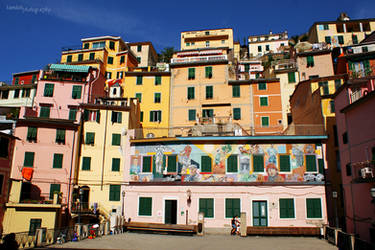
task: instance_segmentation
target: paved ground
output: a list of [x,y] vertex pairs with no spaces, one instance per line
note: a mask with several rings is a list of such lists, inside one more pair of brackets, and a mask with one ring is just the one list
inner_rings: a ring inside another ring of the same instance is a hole
[[129,233],[105,236],[100,238],[92,239],[88,239],[78,242],[69,242],[62,245],[58,245],[50,246],[56,249],[112,249],[141,250],[155,249],[168,250],[188,250],[192,249],[197,250],[217,250],[221,249],[228,250],[236,249],[257,250],[337,250],[337,248],[324,240],[316,238],[304,237],[261,237],[253,236],[245,237],[225,235],[206,235],[202,237],[196,236],[185,236],[165,235],[151,234]]

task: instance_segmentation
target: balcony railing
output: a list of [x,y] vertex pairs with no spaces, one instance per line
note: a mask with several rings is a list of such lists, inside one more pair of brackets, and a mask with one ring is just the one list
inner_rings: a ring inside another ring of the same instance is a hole
[[373,68],[370,68],[366,69],[353,71],[349,71],[349,78],[353,79],[358,78],[362,78],[367,76],[371,76],[375,75],[374,70]]
[[177,58],[173,58],[171,59],[171,63],[186,63],[197,62],[201,62],[214,61],[227,60],[227,55],[217,55],[215,56],[205,56],[193,57]]
[[72,208],[71,209],[72,213],[80,213],[89,214],[93,213],[93,209],[88,202],[80,202],[82,203],[77,202],[72,204]]

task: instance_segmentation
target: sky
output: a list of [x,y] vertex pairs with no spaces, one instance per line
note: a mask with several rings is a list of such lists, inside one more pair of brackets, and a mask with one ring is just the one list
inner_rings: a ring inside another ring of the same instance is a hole
[[233,28],[234,39],[243,43],[247,36],[265,34],[271,30],[275,33],[287,30],[289,37],[306,33],[314,22],[336,20],[341,12],[346,12],[351,19],[375,18],[375,0],[330,0],[300,1],[294,0],[272,1],[254,1],[250,0],[224,1],[199,0],[180,1],[162,0],[158,1],[102,0],[0,0],[0,81],[10,81],[13,73],[42,69],[46,64],[59,62],[62,47],[79,46],[82,38],[107,35],[121,36],[124,41],[129,42],[151,41],[158,52],[167,46],[180,50],[180,31],[225,28]]

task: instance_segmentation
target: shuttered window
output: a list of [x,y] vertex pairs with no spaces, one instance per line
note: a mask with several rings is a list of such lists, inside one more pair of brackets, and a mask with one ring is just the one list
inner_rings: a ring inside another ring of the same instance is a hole
[[47,107],[43,106],[41,107],[40,108],[40,112],[39,116],[42,118],[49,118],[50,116],[50,107]]
[[154,103],[160,103],[161,101],[161,93],[154,93]]
[[65,140],[66,130],[64,129],[56,129],[56,140],[55,138],[56,143],[58,143],[65,144]]
[[28,235],[31,236],[35,236],[36,230],[40,228],[41,227],[42,219],[30,219],[29,231]]
[[188,71],[188,80],[194,80],[195,78],[195,68],[189,68]]
[[34,157],[35,153],[33,152],[25,152],[24,159],[24,165],[22,166],[29,167],[33,167],[34,159]]
[[324,175],[324,160],[322,159],[318,159],[318,161],[319,173]]
[[142,172],[151,172],[152,169],[151,168],[152,157],[150,156],[145,156],[143,157]]
[[44,93],[44,97],[52,97],[54,92],[54,84],[47,83],[45,84]]
[[176,172],[177,170],[177,156],[175,155],[168,155],[167,158],[167,172],[171,173],[172,172]]
[[135,97],[138,99],[139,103],[143,102],[142,101],[142,93],[136,93]]
[[120,158],[112,158],[112,171],[120,171]]
[[112,111],[111,118],[111,122],[114,123],[122,123],[122,114],[123,113],[119,112]]
[[136,80],[136,84],[138,85],[142,85],[143,81],[143,77],[141,76],[137,76]]
[[199,212],[200,212],[204,213],[204,217],[207,218],[214,218],[214,199],[212,198],[200,198],[199,201]]
[[208,173],[212,172],[212,159],[208,156],[201,156],[201,172]]
[[69,120],[71,120],[75,121],[76,119],[77,109],[73,108],[72,107],[69,111]]
[[291,170],[290,160],[290,156],[288,155],[279,155],[280,172],[290,172]]
[[72,91],[72,99],[79,99],[81,98],[82,86],[76,85],[74,85]]
[[85,144],[89,145],[93,145],[95,142],[95,133],[91,132],[86,132],[86,135]]
[[210,65],[209,67],[205,67],[205,77],[208,78],[212,78],[213,74],[212,76],[212,68]]
[[121,185],[110,185],[109,196],[109,201],[120,201],[120,197]]
[[188,112],[188,117],[189,121],[195,121],[196,117],[196,110],[194,109],[190,109]]
[[232,97],[240,97],[240,86],[238,85],[232,85]]
[[263,83],[258,83],[258,90],[266,90],[267,86],[266,88],[266,83],[262,82]]
[[152,214],[152,198],[150,197],[139,197],[139,206],[138,215],[141,216],[151,216]]
[[260,106],[268,106],[268,97],[260,97]]
[[112,145],[115,146],[120,146],[121,142],[121,134],[112,134]]
[[95,53],[90,53],[89,56],[89,60],[94,60],[95,58]]
[[238,156],[236,155],[230,155],[227,160],[227,172],[230,173],[237,173],[238,171]]
[[314,65],[314,60],[313,56],[307,56],[307,67],[313,67]]
[[32,142],[32,141],[36,142],[37,138],[37,128],[35,127],[28,127],[27,136],[27,141]]
[[225,217],[227,218],[231,218],[235,216],[240,216],[240,199],[236,198],[229,198],[225,199],[225,206],[226,204],[225,211]]
[[264,157],[263,153],[262,155],[255,155],[254,153],[253,158],[253,169],[254,167],[253,171],[256,172],[264,172]]
[[295,83],[296,81],[295,76],[295,72],[288,72],[288,83]]
[[62,168],[63,158],[63,154],[59,154],[55,153],[54,155],[53,162],[53,168]]
[[55,193],[58,193],[56,194],[60,193],[60,191],[61,185],[59,184],[50,184],[50,194],[49,198],[52,200]]
[[108,57],[107,62],[109,64],[113,64],[113,57]]
[[155,85],[161,85],[161,76],[155,76]]
[[206,86],[206,99],[212,99],[213,97],[213,86]]
[[269,125],[269,117],[261,117],[261,126],[264,127],[268,127]]
[[240,120],[241,118],[241,108],[233,108],[233,119],[236,120]]
[[90,170],[91,168],[91,157],[83,157],[82,160],[82,170]]
[[193,87],[188,87],[188,91],[187,96],[188,100],[194,99],[195,97],[195,88]]
[[294,200],[292,199],[279,199],[279,206],[280,218],[293,218],[295,217],[294,212]]
[[83,61],[83,54],[78,54],[78,61]]
[[307,155],[305,156],[306,162],[306,171],[309,172],[315,172],[317,171],[316,160],[316,156],[314,155]]
[[307,218],[322,218],[321,200],[320,198],[307,198],[306,200]]

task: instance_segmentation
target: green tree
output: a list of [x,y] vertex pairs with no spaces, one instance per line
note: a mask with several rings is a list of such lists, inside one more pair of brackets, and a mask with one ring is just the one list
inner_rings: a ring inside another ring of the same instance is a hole
[[166,47],[160,52],[162,53],[158,54],[158,61],[161,62],[170,63],[170,61],[175,51],[174,47]]

